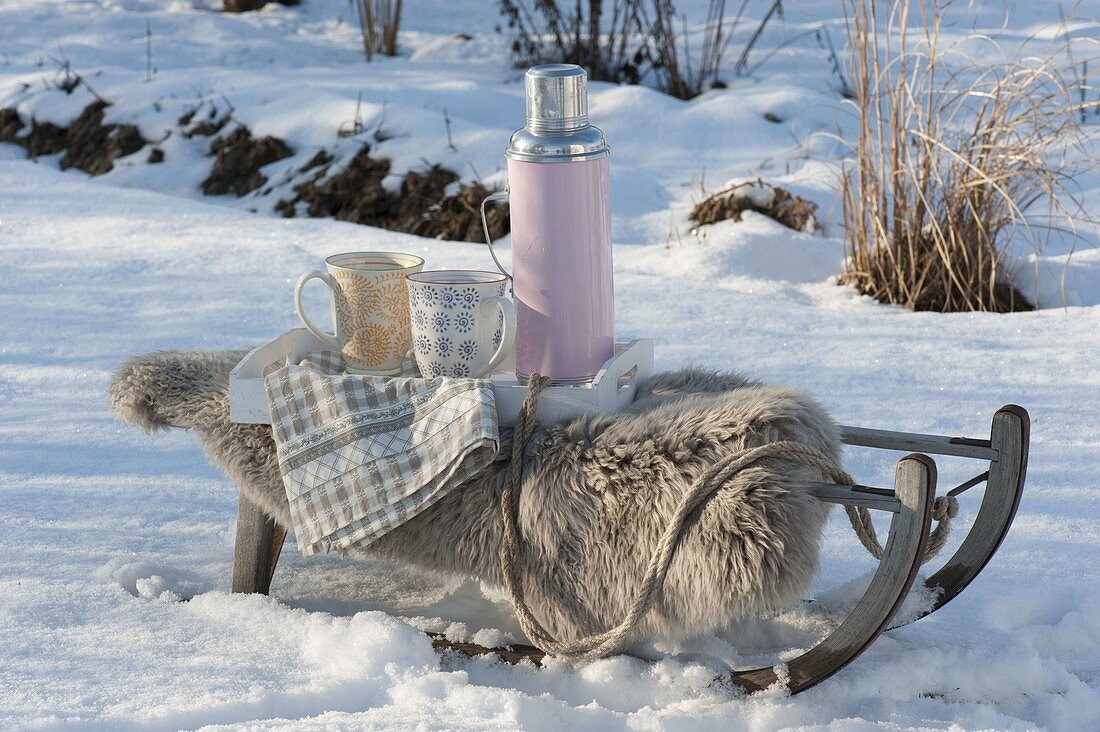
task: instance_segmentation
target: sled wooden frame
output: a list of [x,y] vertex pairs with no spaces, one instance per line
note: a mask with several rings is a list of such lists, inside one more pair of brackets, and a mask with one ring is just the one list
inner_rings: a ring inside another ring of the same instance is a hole
[[[995,413],[989,439],[973,439],[840,426],[842,441],[847,445],[899,451],[920,451],[901,458],[897,464],[893,489],[820,483],[807,484],[805,488],[824,501],[891,513],[891,522],[883,556],[866,592],[846,619],[812,649],[778,666],[732,672],[720,679],[752,693],[781,683],[793,695],[816,685],[841,670],[888,629],[916,577],[926,547],[937,480],[936,462],[924,453],[973,458],[989,462],[989,470],[951,490],[953,495],[985,481],[985,492],[975,522],[955,554],[924,583],[937,598],[924,615],[934,612],[962,592],[987,564],[1006,536],[1017,510],[1026,475],[1030,432],[1030,417],[1022,407],[1007,404]],[[233,593],[268,593],[286,532],[242,495],[239,504],[232,586]],[[526,660],[540,666],[545,654],[533,646],[518,644],[505,648],[491,648],[469,643],[449,641],[439,633],[429,633],[435,648],[473,656],[492,654],[511,664]]]

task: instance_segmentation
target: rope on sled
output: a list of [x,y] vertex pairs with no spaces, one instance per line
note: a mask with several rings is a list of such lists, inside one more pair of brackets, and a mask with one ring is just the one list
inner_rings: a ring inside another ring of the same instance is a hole
[[[954,496],[942,496],[934,499],[932,515],[936,525],[929,535],[925,553],[921,561],[922,565],[937,555],[946,543],[950,533],[951,520],[957,516],[959,510],[958,499]],[[861,543],[873,558],[882,559],[883,550],[872,522],[870,512],[865,508],[845,505],[845,511],[854,530]]]
[[[501,504],[503,530],[500,559],[504,583],[521,628],[534,645],[551,654],[587,659],[600,658],[617,652],[627,637],[654,604],[663,585],[688,517],[703,501],[740,471],[759,460],[771,458],[797,462],[815,468],[838,484],[851,485],[855,482],[834,460],[815,448],[791,441],[780,441],[742,450],[726,456],[708,468],[683,496],[647,566],[640,588],[624,619],[610,630],[569,641],[558,641],[534,616],[524,599],[521,543],[516,524],[525,448],[536,426],[535,410],[539,393],[550,384],[550,379],[535,373],[530,376],[528,390],[515,422],[509,468],[505,475]],[[922,561],[927,562],[944,546],[949,533],[950,521],[958,512],[957,498],[947,497],[935,501],[934,516],[938,523],[929,538],[928,548]],[[846,511],[860,541],[872,556],[879,560],[883,552],[867,509],[846,506]]]

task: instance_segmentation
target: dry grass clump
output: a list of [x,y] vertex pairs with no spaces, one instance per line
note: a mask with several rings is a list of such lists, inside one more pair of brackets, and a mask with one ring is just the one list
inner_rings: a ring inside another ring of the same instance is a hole
[[[408,171],[402,177],[400,189],[393,193],[384,186],[384,180],[391,175],[391,160],[372,156],[370,146],[364,146],[342,169],[332,170],[333,157],[322,150],[298,172],[316,171],[304,181],[294,186],[294,196],[278,202],[274,209],[289,218],[298,215],[300,206],[310,217],[326,217],[434,238],[458,241],[484,242],[479,207],[482,200],[492,192],[478,182],[458,185],[458,191],[447,193],[460,178],[455,172],[438,165],[427,166],[423,171]],[[509,233],[508,207],[495,203],[487,205],[486,213],[492,237],[497,238]]]
[[1072,143],[1078,131],[1074,120],[1081,107],[1056,66],[1066,49],[1053,49],[1041,57],[1016,58],[993,66],[979,66],[942,41],[941,32],[948,0],[895,0],[886,6],[874,0],[845,0],[854,101],[859,121],[853,160],[843,168],[842,195],[848,254],[841,281],[884,303],[899,304],[915,310],[1008,312],[1032,307],[1009,282],[1005,250],[1020,236],[1039,252],[1056,227],[1068,222],[1071,228],[1081,207],[1070,189],[1072,174],[1056,154]]
[[689,216],[692,221],[700,225],[711,224],[726,220],[740,221],[744,211],[751,210],[769,217],[781,224],[797,231],[812,233],[818,230],[818,223],[815,217],[818,205],[779,187],[759,180],[730,186],[709,196],[694,206]]
[[402,15],[402,0],[352,0],[356,8],[359,20],[365,57],[368,62],[372,60],[374,53],[378,52],[391,57],[397,55],[397,37]]
[[222,195],[231,193],[241,197],[259,188],[267,182],[268,178],[259,171],[262,167],[291,156],[293,152],[283,140],[269,136],[255,138],[247,127],[242,126],[225,136],[216,138],[212,143],[208,152],[216,157],[210,173],[200,186],[205,195]]
[[[559,0],[499,0],[500,10],[514,34],[512,46],[513,59],[519,68],[539,63],[573,63],[585,67],[591,79],[638,85],[649,78],[659,90],[681,99],[692,99],[709,88],[722,88],[726,84],[718,77],[733,34],[739,29],[750,0],[739,0],[736,12],[729,12],[726,0],[708,0],[706,14],[700,37],[692,41],[686,16],[678,12],[672,0],[589,0],[574,2]],[[739,77],[748,71],[747,61],[769,22],[783,16],[782,0],[754,0],[753,5],[764,14],[741,49],[733,74]],[[698,55],[692,47],[692,43],[698,43]]]
[[105,111],[110,104],[102,100],[96,100],[88,105],[69,126],[64,127],[48,122],[40,122],[32,117],[28,128],[14,108],[0,108],[0,141],[18,145],[26,150],[28,157],[34,158],[64,152],[58,164],[62,170],[74,167],[92,175],[100,175],[113,170],[115,159],[137,153],[146,143],[137,126],[130,124],[104,123]]

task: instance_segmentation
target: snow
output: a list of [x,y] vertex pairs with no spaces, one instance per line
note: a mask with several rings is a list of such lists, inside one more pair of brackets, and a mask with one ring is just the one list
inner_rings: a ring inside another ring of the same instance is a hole
[[[676,647],[658,644],[580,667],[553,660],[545,670],[437,656],[418,627],[490,644],[521,637],[500,590],[385,564],[299,557],[287,544],[269,597],[228,595],[237,492],[184,432],[145,436],[112,420],[103,393],[114,366],[127,355],[166,348],[216,349],[252,346],[296,325],[290,298],[296,276],[337,251],[384,249],[419,253],[433,266],[490,268],[488,253],[476,245],[433,241],[329,220],[281,219],[269,212],[277,196],[204,198],[196,188],[209,169],[205,139],[168,138],[165,165],[145,165],[143,151],[95,179],[0,144],[0,538],[0,728],[26,728],[535,729],[1100,729],[1100,505],[1094,472],[1100,446],[1100,349],[1100,250],[1097,229],[1084,227],[1061,283],[1068,244],[1059,241],[1040,256],[1019,251],[1017,283],[1050,308],[1013,315],[913,313],[876,303],[832,282],[841,264],[833,144],[823,132],[847,127],[824,56],[811,39],[782,51],[754,76],[684,103],[645,88],[592,84],[592,115],[612,144],[618,330],[623,338],[654,337],[658,367],[734,368],[810,391],[843,423],[981,437],[1001,403],[1022,403],[1033,418],[1031,462],[1024,499],[1009,539],[975,584],[935,615],[886,635],[836,677],[794,699],[776,691],[748,698],[710,682],[723,665],[772,664],[816,643],[859,594],[873,566],[838,511],[827,529],[813,603]],[[285,137],[297,154],[264,170],[273,182],[325,145],[351,155],[356,141],[336,138],[361,92],[367,128],[381,118],[392,137],[375,146],[401,172],[426,160],[501,183],[503,145],[522,115],[520,75],[508,65],[493,3],[409,1],[401,57],[363,64],[349,5],[315,0],[236,17],[211,12],[212,4],[134,0],[3,0],[0,4],[0,104],[62,124],[76,117],[92,95],[43,91],[63,57],[113,104],[107,119],[133,122],[157,139],[194,105],[234,105],[234,116],[259,133]],[[753,213],[694,236],[685,216],[702,185],[759,178],[821,203],[822,236],[793,232]],[[1044,5],[1010,2],[1006,42],[1054,35],[1055,12]],[[785,34],[825,24],[838,44],[844,36],[834,3],[805,1],[788,8]],[[888,486],[897,455],[849,449],[845,465],[864,482]],[[942,486],[978,473],[973,460],[939,459]],[[963,496],[950,553],[969,527],[980,498],[977,489]],[[1092,213],[1100,210],[1100,173],[1076,180]],[[978,27],[997,28],[1004,5],[986,2],[971,14]],[[145,20],[153,30],[154,79],[145,83]],[[1096,8],[1085,3],[1076,33],[1096,29]],[[451,118],[455,151],[447,147],[442,110]],[[770,49],[782,40],[778,26],[761,40]],[[702,17],[704,3],[684,3],[688,17]]]

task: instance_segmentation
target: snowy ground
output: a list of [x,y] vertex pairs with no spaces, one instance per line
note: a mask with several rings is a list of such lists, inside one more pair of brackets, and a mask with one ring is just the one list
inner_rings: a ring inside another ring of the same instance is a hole
[[[982,436],[996,407],[1016,401],[1033,415],[1032,452],[1026,495],[1011,536],[976,584],[935,616],[884,636],[854,665],[805,695],[743,698],[709,684],[715,656],[747,665],[815,642],[829,620],[800,610],[702,642],[711,656],[682,652],[652,663],[624,656],[573,669],[555,663],[543,672],[480,660],[441,662],[423,635],[396,616],[470,635],[516,632],[506,607],[490,588],[387,566],[298,558],[288,544],[269,598],[227,594],[237,493],[185,433],[146,437],[114,422],[103,394],[112,368],[126,355],[164,348],[215,349],[255,345],[296,324],[289,298],[293,279],[331,253],[363,248],[418,252],[433,266],[488,267],[484,247],[427,240],[328,220],[282,220],[269,214],[274,198],[204,199],[195,187],[208,171],[204,140],[167,139],[165,165],[148,167],[141,152],[101,178],[57,170],[56,159],[28,162],[17,147],[0,145],[0,633],[0,728],[190,728],[213,725],[293,728],[586,729],[1100,729],[1100,506],[1094,473],[1100,448],[1100,257],[1095,230],[1085,230],[1066,276],[1066,308],[1055,290],[1064,248],[1039,263],[1039,296],[1052,308],[1013,316],[916,314],[879,305],[831,283],[842,258],[828,157],[836,152],[818,131],[847,128],[823,54],[811,40],[779,54],[753,77],[684,104],[647,89],[593,84],[592,114],[612,143],[619,334],[656,338],[659,369],[689,364],[739,369],[814,393],[841,423]],[[137,122],[147,138],[158,139],[190,105],[228,101],[255,132],[287,138],[297,155],[264,171],[272,178],[336,142],[362,91],[365,120],[381,119],[393,137],[378,146],[400,173],[424,159],[502,183],[502,146],[523,112],[517,72],[509,68],[492,3],[409,1],[403,57],[363,65],[346,3],[336,0],[230,18],[180,0],[0,1],[0,103],[60,124],[72,120],[92,97],[43,90],[63,57],[114,105],[108,119]],[[698,186],[759,174],[823,203],[826,237],[793,233],[760,216],[712,228],[704,241],[691,235],[684,217]],[[826,533],[817,597],[873,567],[838,512]],[[1058,33],[1053,7],[1012,2],[1007,42]],[[785,23],[764,46],[824,22],[843,38],[833,2],[792,2]],[[895,456],[852,450],[847,468],[866,482],[888,485]],[[975,473],[967,460],[943,460],[943,484]],[[1092,212],[1100,209],[1100,174],[1078,180]],[[1075,33],[1097,35],[1099,8],[1083,6]],[[145,83],[145,20],[154,32],[154,81]],[[972,14],[980,28],[999,24],[1001,4],[989,3]],[[966,494],[952,550],[968,526],[979,496]],[[445,144],[443,109],[452,120],[456,152]],[[1017,282],[1032,293],[1031,265]]]

